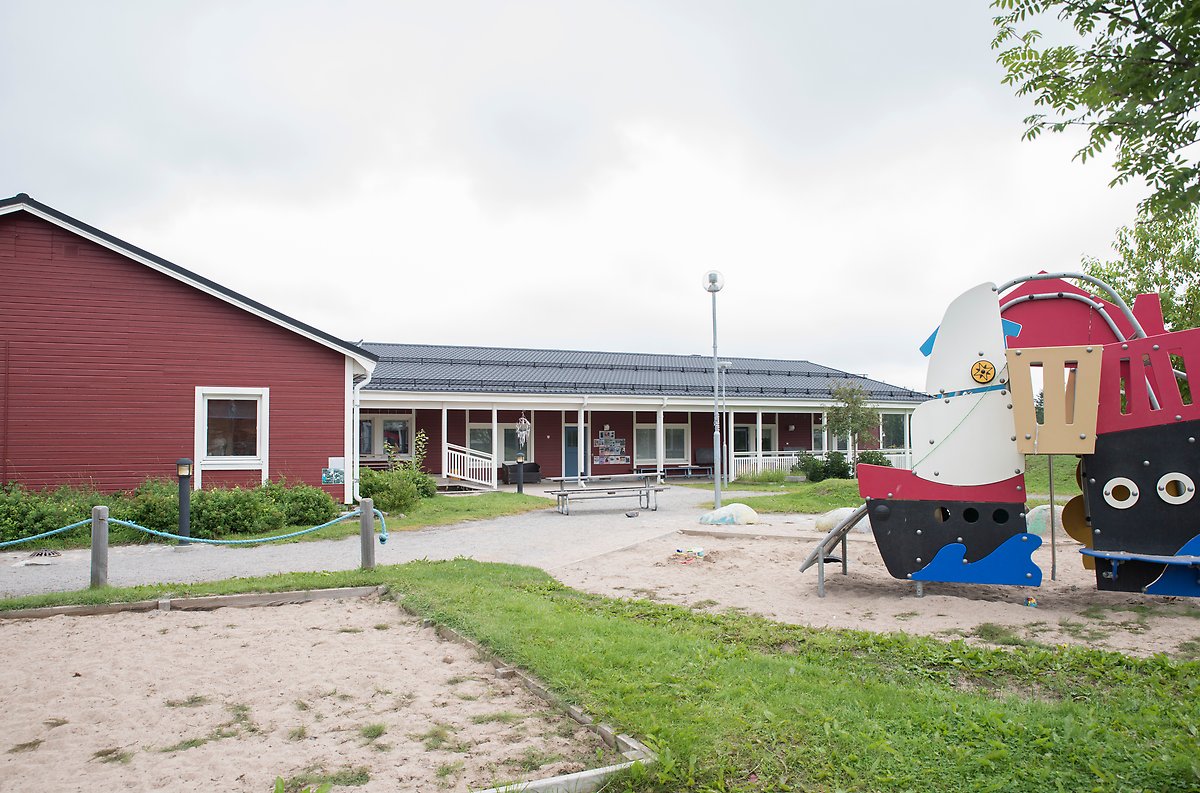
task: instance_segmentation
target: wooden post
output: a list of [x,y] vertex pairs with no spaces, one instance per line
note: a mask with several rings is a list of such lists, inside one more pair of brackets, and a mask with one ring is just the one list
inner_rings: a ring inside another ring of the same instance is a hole
[[108,506],[95,506],[92,511],[90,587],[94,589],[107,586],[108,565],[109,525],[108,527],[109,510]]
[[361,513],[360,522],[361,568],[365,570],[375,570],[374,525],[374,514],[373,499],[365,498],[360,501],[360,509]]

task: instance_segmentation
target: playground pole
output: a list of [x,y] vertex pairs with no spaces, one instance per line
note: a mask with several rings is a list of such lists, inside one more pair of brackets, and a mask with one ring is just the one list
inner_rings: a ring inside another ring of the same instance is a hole
[[1056,539],[1056,509],[1054,491],[1053,466],[1053,455],[1047,455],[1048,461],[1048,476],[1050,507],[1049,520],[1051,543],[1051,554],[1052,558],[1051,575],[1052,582],[1057,580]]

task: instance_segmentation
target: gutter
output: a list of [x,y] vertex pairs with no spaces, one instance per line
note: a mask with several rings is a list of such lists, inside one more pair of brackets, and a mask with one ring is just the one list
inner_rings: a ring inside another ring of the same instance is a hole
[[360,483],[360,448],[358,435],[360,423],[361,392],[364,387],[371,382],[374,367],[368,368],[364,366],[365,374],[364,380],[352,387],[352,424],[354,435],[352,446],[352,498],[354,502],[361,502]]

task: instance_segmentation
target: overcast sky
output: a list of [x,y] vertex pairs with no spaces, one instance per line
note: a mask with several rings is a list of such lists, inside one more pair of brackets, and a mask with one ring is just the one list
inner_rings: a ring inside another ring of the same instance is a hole
[[711,354],[711,313],[701,276],[714,267],[726,276],[718,302],[721,355],[804,359],[920,389],[925,381],[918,347],[939,322],[947,301],[974,285],[1043,269],[1076,269],[1082,254],[1107,256],[1117,227],[1132,223],[1142,187],[1111,188],[1108,162],[1071,162],[1078,138],[1020,141],[1030,102],[1013,97],[991,52],[991,13],[984,0],[904,2],[582,2],[65,2],[4,0],[0,5],[0,196],[21,192],[337,336],[356,340]]

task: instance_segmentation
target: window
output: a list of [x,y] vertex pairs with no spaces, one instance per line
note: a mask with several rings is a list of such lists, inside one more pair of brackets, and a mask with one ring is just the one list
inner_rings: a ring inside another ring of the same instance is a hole
[[815,453],[821,453],[826,450],[825,443],[825,437],[824,414],[813,414],[812,429],[812,441],[811,450]]
[[206,449],[208,457],[256,457],[258,453],[258,399],[219,399],[211,398],[207,400],[207,416]]
[[204,470],[261,470],[262,482],[268,479],[269,414],[269,388],[211,387],[198,386],[195,390],[194,431],[193,458],[196,462],[193,473],[193,487],[200,489]]
[[362,419],[359,423],[359,454],[374,454],[374,421],[370,419]]
[[[517,434],[517,428],[515,424],[501,424],[497,426],[501,433],[501,445],[500,452],[503,463],[515,463],[517,454],[520,449]],[[468,447],[476,451],[490,455],[492,451],[492,431],[490,425],[469,426],[468,433]],[[534,433],[532,429],[526,441],[524,450],[527,461],[533,462],[533,445]]]
[[[664,425],[664,462],[683,463],[690,462],[688,450],[688,425]],[[634,463],[657,463],[657,426],[638,425],[634,432]]]
[[906,449],[904,428],[905,414],[897,413],[883,413],[881,417],[881,449]]
[[394,454],[400,456],[407,456],[411,454],[410,443],[410,421],[406,419],[384,419],[383,424],[383,441],[385,450],[390,450]]
[[[735,425],[733,434],[734,452],[747,453],[756,451],[757,425]],[[775,425],[762,424],[762,449],[764,453],[772,453],[775,448]]]

